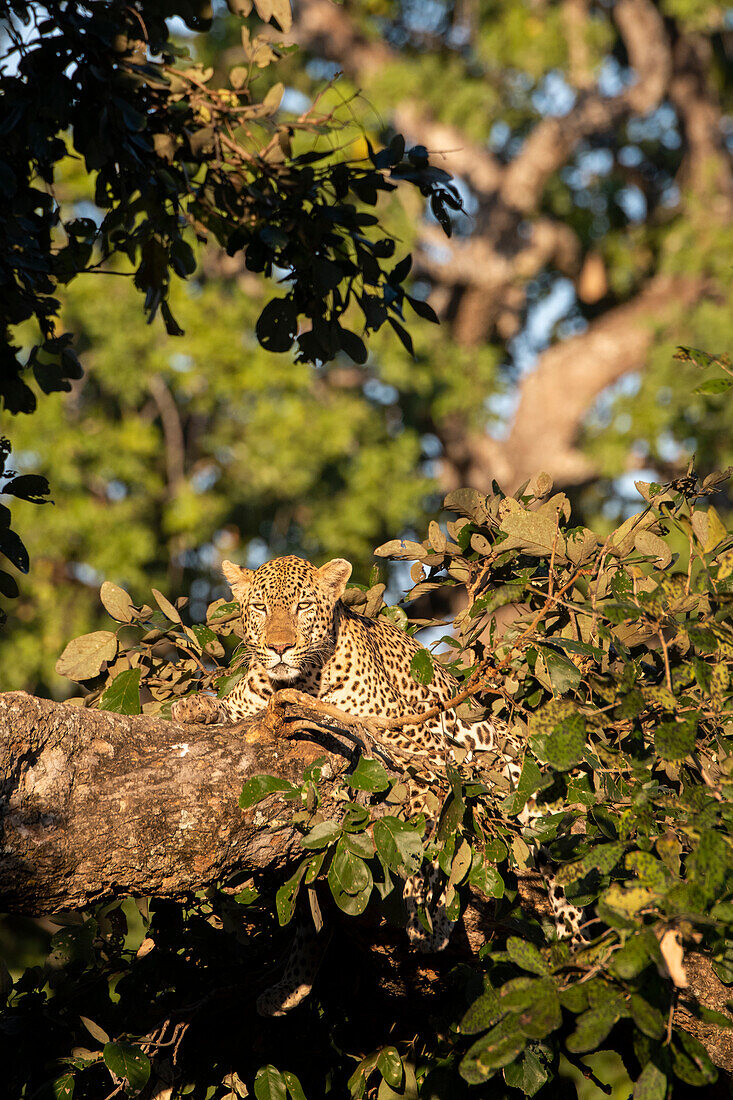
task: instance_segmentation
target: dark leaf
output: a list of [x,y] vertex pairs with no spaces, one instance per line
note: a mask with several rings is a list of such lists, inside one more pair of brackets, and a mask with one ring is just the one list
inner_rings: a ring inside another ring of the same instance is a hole
[[297,311],[292,301],[287,298],[276,298],[267,304],[260,315],[256,324],[256,334],[260,343],[266,350],[279,353],[286,352],[291,348],[297,334],[298,326],[298,320]]
[[18,476],[12,479],[3,486],[1,492],[37,504],[50,503],[47,499],[50,489],[48,481],[44,476],[27,474]]
[[439,323],[439,319],[434,309],[424,300],[406,295],[406,299],[410,304],[416,314],[426,320],[435,323]]
[[393,317],[389,316],[388,320],[403,345],[410,355],[414,358],[414,350],[412,340],[408,332]]
[[29,558],[28,553],[23,543],[17,534],[9,528],[5,527],[0,527],[0,553],[4,554],[22,573],[28,573],[29,569]]

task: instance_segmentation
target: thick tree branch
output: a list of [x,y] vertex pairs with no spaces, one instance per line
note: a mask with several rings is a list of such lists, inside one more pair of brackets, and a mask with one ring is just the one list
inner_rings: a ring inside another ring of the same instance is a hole
[[[35,914],[85,906],[120,895],[178,896],[236,875],[245,877],[289,860],[298,849],[297,834],[287,828],[269,831],[279,812],[278,800],[269,800],[250,812],[238,809],[238,796],[247,777],[263,772],[299,781],[304,767],[324,753],[321,745],[279,737],[265,715],[231,727],[185,726],[146,716],[130,717],[38,699],[19,691],[0,695],[0,757],[3,779],[0,807],[3,835],[0,862],[0,909]],[[347,766],[342,755],[331,756],[333,773]],[[308,715],[300,714],[301,729]]]
[[675,45],[675,73],[670,85],[670,98],[677,111],[684,139],[686,152],[680,173],[680,183],[689,188],[700,200],[712,205],[715,214],[721,221],[730,218],[733,208],[733,161],[725,145],[720,104],[716,92],[710,85],[708,75],[711,65],[711,46],[709,41],[699,36],[682,36]]
[[583,139],[594,133],[607,131],[634,112],[647,113],[660,103],[665,93],[671,72],[671,55],[662,17],[650,0],[617,0],[613,14],[637,77],[636,83],[615,97],[605,97],[595,90],[582,90],[574,107],[565,116],[545,118],[535,126],[517,157],[507,166],[499,193],[506,204],[524,213],[536,211],[547,182],[567,161]]
[[185,475],[185,439],[178,409],[175,401],[163,378],[157,374],[149,378],[148,386],[157,407],[161,420],[165,445],[166,466],[168,490],[170,496],[174,496],[177,488]]
[[[468,484],[487,486],[494,477],[508,492],[542,468],[561,485],[580,484],[594,473],[592,464],[576,444],[585,417],[600,393],[626,374],[643,369],[656,327],[698,301],[705,289],[702,280],[658,276],[633,300],[601,316],[583,333],[550,347],[540,358],[535,369],[523,378],[518,387],[519,401],[508,437],[502,441],[485,436],[466,436],[460,423],[446,433],[443,478],[447,488]],[[547,425],[548,431],[538,430],[540,425]]]

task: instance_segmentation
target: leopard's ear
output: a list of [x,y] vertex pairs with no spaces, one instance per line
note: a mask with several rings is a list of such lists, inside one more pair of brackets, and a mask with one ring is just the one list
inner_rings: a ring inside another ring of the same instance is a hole
[[226,560],[221,563],[222,571],[231,588],[234,598],[242,604],[247,594],[252,581],[253,571],[245,568],[241,568],[231,561]]
[[342,596],[352,571],[352,565],[344,559],[337,558],[331,560],[318,569],[318,573],[321,583],[335,602]]

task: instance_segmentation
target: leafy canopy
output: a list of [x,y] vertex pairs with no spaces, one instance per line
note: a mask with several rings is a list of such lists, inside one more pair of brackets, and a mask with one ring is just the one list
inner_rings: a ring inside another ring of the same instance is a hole
[[[30,368],[41,391],[66,390],[81,371],[69,333],[56,333],[57,287],[119,255],[129,260],[150,321],[160,310],[169,333],[182,333],[168,304],[171,276],[189,277],[197,266],[191,241],[212,239],[231,256],[244,249],[248,269],[288,280],[288,293],[266,305],[256,330],[264,346],[282,353],[297,344],[297,356],[308,362],[329,360],[341,349],[361,363],[367,355],[361,338],[340,323],[352,302],[361,309],[367,330],[389,321],[403,340],[401,284],[409,269],[409,260],[386,266],[395,253],[395,240],[381,231],[378,217],[357,208],[357,202],[375,206],[379,192],[394,190],[397,180],[409,181],[431,200],[435,213],[450,232],[447,210],[462,206],[446,171],[430,166],[425,148],[406,149],[401,136],[360,162],[319,150],[296,151],[292,143],[302,135],[337,131],[337,121],[313,108],[300,117],[273,123],[284,88],[275,83],[259,102],[258,77],[285,49],[242,26],[242,43],[248,63],[231,69],[226,88],[212,85],[213,69],[191,63],[187,49],[173,43],[166,20],[178,13],[192,28],[209,29],[212,17],[209,3],[171,5],[148,0],[125,6],[103,2],[40,5],[23,0],[2,0],[9,46],[0,82],[5,107],[0,182],[4,201],[0,232],[0,323],[4,336],[0,394],[11,412],[32,412],[36,397],[25,379]],[[101,218],[64,214],[52,192],[61,165],[72,156],[81,157],[94,183],[94,202]],[[11,341],[11,329],[33,318],[41,336],[25,362]],[[289,29],[290,4],[258,4],[258,14]]]

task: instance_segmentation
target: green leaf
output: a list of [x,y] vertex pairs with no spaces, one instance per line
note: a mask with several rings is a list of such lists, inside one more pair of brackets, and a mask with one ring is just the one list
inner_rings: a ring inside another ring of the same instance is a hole
[[630,852],[625,858],[625,864],[628,870],[635,871],[642,883],[653,890],[662,892],[671,885],[672,879],[670,873],[663,863],[647,852]]
[[521,1012],[518,1023],[522,1034],[531,1039],[544,1039],[561,1026],[562,1022],[562,1014],[557,989],[552,979],[547,978],[533,983],[532,996],[530,1002]]
[[635,918],[640,911],[657,899],[657,893],[642,885],[624,885],[615,881],[603,895],[603,903],[628,918]]
[[100,703],[100,709],[117,713],[131,715],[141,713],[140,690],[140,683],[141,671],[138,667],[134,669],[124,670],[117,675],[103,694]]
[[252,777],[245,782],[239,801],[240,808],[246,809],[254,806],[270,794],[278,791],[294,793],[297,789],[291,782],[274,776],[261,774]]
[[574,663],[564,656],[543,645],[541,649],[553,690],[560,694],[574,690],[579,685],[581,678],[581,673]]
[[383,765],[377,760],[361,756],[353,772],[346,776],[346,781],[351,788],[373,792],[380,792],[389,788],[389,779]]
[[330,820],[317,823],[312,830],[301,839],[301,847],[308,849],[319,849],[327,847],[336,841],[341,834],[341,826]]
[[595,846],[578,861],[562,865],[555,874],[556,880],[561,886],[574,882],[583,877],[590,871],[595,869],[601,874],[607,874],[614,869],[624,852],[626,846],[621,842],[613,842],[609,843],[600,843]]
[[298,1077],[290,1071],[283,1071],[282,1075],[287,1087],[291,1100],[306,1100],[303,1089]]
[[362,831],[366,827],[370,820],[370,815],[368,809],[355,803],[350,803],[346,806],[341,823],[342,829],[347,833],[357,833]]
[[630,937],[619,950],[612,955],[608,965],[611,973],[620,978],[626,980],[636,977],[649,965],[652,960],[644,934],[638,934]]
[[256,1100],[286,1100],[287,1094],[287,1088],[284,1076],[275,1066],[269,1064],[260,1068],[255,1076],[254,1089]]
[[513,1062],[524,1049],[528,1041],[518,1030],[514,1019],[501,1021],[484,1036],[474,1043],[462,1060],[459,1067],[460,1075],[470,1084],[481,1084],[501,1068]]
[[632,1100],[665,1100],[667,1092],[667,1079],[665,1075],[653,1062],[648,1062],[634,1085]]
[[343,842],[339,840],[328,874],[328,883],[336,904],[345,912],[352,916],[361,914],[365,909],[371,896],[373,881],[371,872],[367,864],[359,857],[349,850]]
[[574,767],[583,758],[586,742],[586,723],[580,715],[575,714],[564,718],[548,735],[533,736],[532,744],[542,758],[556,771],[567,771]]
[[718,357],[700,349],[684,346],[678,346],[672,358],[692,363],[702,369],[704,369],[718,362]]
[[523,761],[521,774],[515,791],[504,799],[500,805],[503,812],[510,815],[515,815],[520,813],[528,801],[542,784],[542,774],[535,760],[527,753]]
[[650,1004],[638,994],[632,994],[629,1001],[629,1009],[635,1025],[645,1034],[654,1039],[661,1039],[665,1032],[665,1021],[660,1011]]
[[557,636],[553,636],[549,641],[553,647],[558,647],[564,651],[580,655],[591,656],[600,661],[603,655],[603,650],[595,646],[578,641]]
[[534,945],[528,941],[516,937],[510,936],[507,941],[507,949],[510,959],[523,970],[542,976],[550,974],[549,965]]
[[404,632],[409,624],[407,616],[403,608],[393,605],[382,609],[379,616],[385,618]]
[[404,871],[409,876],[418,872],[422,863],[423,855],[423,844],[419,834],[413,825],[394,817],[386,816],[376,821],[373,828],[373,835],[378,854],[389,868],[396,872]]
[[495,990],[488,983],[488,979],[484,978],[485,990],[471,1005],[462,1018],[460,1025],[460,1032],[467,1035],[476,1034],[485,1030],[496,1022],[505,1011],[499,1000]]
[[433,661],[431,654],[427,649],[421,648],[413,656],[410,665],[410,673],[413,679],[422,685],[426,685],[432,682],[434,674]]
[[130,1089],[137,1093],[146,1085],[150,1075],[150,1062],[145,1053],[137,1047],[129,1043],[120,1041],[105,1044],[102,1053],[104,1061],[107,1067],[118,1079],[126,1081]]
[[51,1081],[50,1094],[53,1100],[72,1100],[74,1094],[75,1084],[75,1077],[70,1073],[65,1073]]
[[503,1074],[507,1085],[521,1090],[525,1096],[533,1097],[539,1090],[549,1079],[549,1074],[547,1066],[551,1059],[550,1049],[538,1043],[531,1043],[516,1061],[504,1067]]
[[684,760],[694,748],[697,730],[697,718],[689,717],[681,721],[664,722],[657,727],[654,740],[655,748],[661,758],[668,761]]
[[293,875],[286,882],[281,885],[276,894],[276,908],[279,924],[284,927],[289,923],[294,914],[299,889],[304,876],[310,865],[311,861],[306,859],[299,866]]
[[505,890],[505,884],[496,867],[491,863],[486,862],[479,853],[474,852],[473,864],[469,873],[469,884],[489,897],[499,898],[503,897]]
[[111,631],[96,631],[81,636],[70,641],[56,663],[55,669],[58,674],[77,681],[90,679],[98,675],[104,664],[113,661],[117,653],[117,638]]
[[577,1053],[589,1052],[599,1048],[601,1043],[605,1040],[620,1016],[615,1004],[599,1005],[591,1008],[576,1018],[576,1031],[566,1039],[567,1048],[572,1052]]
[[702,1043],[688,1033],[680,1029],[675,1029],[674,1033],[676,1042],[672,1047],[672,1062],[675,1075],[688,1084],[698,1087],[715,1083],[718,1073]]
[[377,1067],[380,1072],[389,1085],[396,1089],[400,1089],[404,1080],[404,1069],[402,1061],[398,1052],[395,1047],[391,1046],[382,1049],[379,1054],[377,1061]]
[[343,835],[343,843],[345,848],[349,851],[363,859],[370,859],[374,854],[374,844],[370,836],[366,833],[345,833]]
[[199,624],[194,624],[191,629],[202,649],[206,649],[207,646],[214,646],[215,648],[220,644],[216,634],[207,626]]
[[716,899],[720,896],[730,862],[729,849],[721,833],[713,829],[709,829],[702,833],[697,847],[688,860],[689,875],[709,900]]
[[207,614],[209,621],[216,621],[220,619],[227,618],[242,610],[238,601],[230,601],[221,603]]
[[727,378],[714,378],[706,381],[693,389],[693,393],[700,394],[717,394],[728,391],[733,386],[733,379]]

